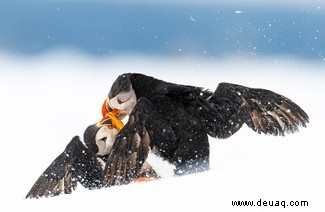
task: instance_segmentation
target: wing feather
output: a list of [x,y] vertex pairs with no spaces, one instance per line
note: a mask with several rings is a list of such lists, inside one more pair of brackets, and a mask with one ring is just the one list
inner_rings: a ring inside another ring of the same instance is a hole
[[41,175],[26,196],[26,198],[32,198],[47,197],[56,196],[64,193],[69,195],[77,186],[77,182],[79,182],[85,187],[90,189],[103,187],[101,183],[103,173],[102,162],[97,158],[95,154],[85,147],[78,136],[75,136],[70,142],[67,146],[63,153],[61,153]]
[[36,198],[43,197],[56,196],[62,193],[66,193],[67,194],[71,193],[75,189],[77,185],[76,180],[72,178],[72,170],[71,165],[72,161],[64,152],[57,157],[47,169],[43,172],[26,196],[26,198]]
[[221,83],[218,87],[213,95],[210,99],[213,120],[208,117],[207,125],[210,135],[219,137],[220,138],[227,138],[239,130],[243,123],[245,123],[256,132],[274,135],[285,135],[285,133],[293,133],[297,131],[300,126],[306,127],[306,125],[309,121],[309,117],[299,106],[289,99],[281,95],[271,91],[263,89],[250,88],[239,85],[225,83]]

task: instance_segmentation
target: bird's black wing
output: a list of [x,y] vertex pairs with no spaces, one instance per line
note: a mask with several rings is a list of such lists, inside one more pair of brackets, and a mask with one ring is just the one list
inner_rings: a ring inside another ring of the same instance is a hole
[[140,98],[129,117],[128,123],[124,127],[119,134],[118,134],[108,158],[104,172],[103,183],[107,186],[126,184],[130,183],[135,178],[141,177],[141,169],[148,156],[149,151],[158,139],[160,144],[156,145],[156,149],[164,149],[164,151],[168,151],[173,146],[159,148],[158,145],[167,145],[166,143],[176,142],[176,138],[172,129],[164,120],[160,118],[158,113],[152,103],[147,98]]
[[220,83],[213,95],[209,100],[209,103],[213,112],[206,116],[207,122],[207,128],[210,134],[210,135],[222,138],[227,138],[239,130],[243,123],[245,123],[256,132],[274,135],[284,135],[285,133],[298,131],[298,127],[301,126],[305,127],[309,120],[308,116],[299,106],[289,99],[283,96],[268,90],[250,88],[239,85],[224,83]]
[[77,135],[70,141],[63,153],[61,153],[41,175],[26,196],[26,198],[34,198],[55,196],[59,195],[63,193],[68,194],[75,190],[77,186],[78,181],[84,186],[88,188],[93,188],[97,186],[101,186],[101,182],[103,169],[100,164],[95,154],[89,151],[83,144]]

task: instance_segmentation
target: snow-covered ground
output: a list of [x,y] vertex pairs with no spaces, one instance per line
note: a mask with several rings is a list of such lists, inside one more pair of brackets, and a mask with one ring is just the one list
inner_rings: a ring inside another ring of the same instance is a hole
[[[323,124],[325,103],[324,99],[325,85],[325,65],[312,63],[285,58],[227,58],[212,61],[200,58],[155,58],[126,56],[107,59],[100,59],[60,52],[42,56],[23,58],[0,54],[0,94],[1,102],[0,113],[1,145],[0,164],[1,170],[0,211],[47,211],[200,211],[324,211],[325,183]],[[86,190],[79,186],[73,194],[45,199],[25,200],[24,197],[39,176],[62,150],[74,135],[81,135],[86,127],[99,119],[101,105],[112,83],[118,75],[125,72],[139,72],[177,83],[198,85],[213,90],[223,81],[231,82],[253,87],[263,87],[285,95],[302,107],[310,115],[310,123],[307,128],[301,128],[300,132],[282,137],[272,137],[255,133],[245,126],[237,133],[227,140],[210,139],[211,147],[211,171],[183,177],[90,191]],[[257,204],[260,199],[264,201],[300,201],[308,201],[308,207],[270,206],[240,207],[232,206],[232,201],[253,201]]]

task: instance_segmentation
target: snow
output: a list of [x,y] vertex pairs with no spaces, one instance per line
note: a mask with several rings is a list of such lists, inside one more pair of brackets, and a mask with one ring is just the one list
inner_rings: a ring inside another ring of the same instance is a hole
[[[318,64],[286,58],[240,58],[232,57],[215,60],[209,60],[201,58],[153,58],[137,56],[127,56],[104,59],[98,59],[60,51],[41,56],[27,57],[19,57],[0,53],[1,143],[1,151],[0,158],[1,174],[0,211],[7,211],[108,211],[284,211],[282,207],[268,206],[244,207],[232,206],[231,201],[235,200],[272,201],[308,201],[309,207],[285,207],[286,211],[324,211],[325,178],[324,165],[325,161],[323,131],[324,110],[325,104],[323,98],[325,83],[324,64]],[[25,200],[24,197],[39,176],[62,151],[74,135],[81,135],[87,126],[97,121],[101,114],[101,106],[111,85],[117,76],[125,72],[139,72],[176,83],[191,84],[214,90],[219,82],[231,82],[253,87],[263,87],[285,95],[302,107],[310,115],[310,123],[307,128],[301,128],[299,133],[290,134],[285,137],[274,137],[257,134],[245,126],[238,132],[227,140],[210,139],[211,147],[211,171],[177,178],[171,178],[145,183],[139,183],[90,191],[79,186],[73,194],[34,200]]]

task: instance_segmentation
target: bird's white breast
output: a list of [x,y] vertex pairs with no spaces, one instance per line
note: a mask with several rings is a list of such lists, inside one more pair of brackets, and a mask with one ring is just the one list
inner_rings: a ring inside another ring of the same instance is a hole
[[150,164],[154,171],[162,178],[166,178],[173,177],[174,175],[175,165],[164,159],[163,157],[159,156],[156,154],[151,150],[150,150],[146,161]]

